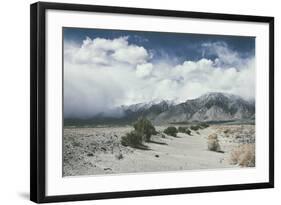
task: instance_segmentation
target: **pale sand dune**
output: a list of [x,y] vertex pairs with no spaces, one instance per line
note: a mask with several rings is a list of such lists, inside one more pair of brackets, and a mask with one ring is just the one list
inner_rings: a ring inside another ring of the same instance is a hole
[[[64,128],[64,176],[86,175],[109,174],[145,172],[173,171],[227,168],[238,167],[230,164],[228,160],[229,152],[238,144],[235,140],[231,133],[226,137],[223,131],[229,127],[233,130],[233,126],[211,126],[203,130],[199,130],[199,134],[193,131],[191,136],[179,132],[177,138],[165,135],[164,139],[159,135],[151,137],[154,143],[146,143],[150,150],[144,150],[125,147],[120,144],[120,138],[133,129],[132,127],[88,128]],[[207,150],[207,137],[214,132],[218,134],[221,147],[224,153],[215,152]],[[254,126],[248,125],[251,127],[244,126],[241,131],[254,129]],[[162,131],[168,126],[156,126],[156,130]],[[234,126],[235,129],[242,129],[238,126]]]

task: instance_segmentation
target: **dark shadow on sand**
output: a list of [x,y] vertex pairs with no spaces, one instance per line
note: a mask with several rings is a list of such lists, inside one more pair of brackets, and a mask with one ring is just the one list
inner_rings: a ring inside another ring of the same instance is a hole
[[134,146],[134,148],[142,150],[152,150],[146,145],[141,144],[139,145]]
[[161,142],[150,140],[149,143],[152,143],[162,145],[169,145],[167,143]]
[[172,136],[170,137],[177,138],[181,138],[183,137],[176,136]]

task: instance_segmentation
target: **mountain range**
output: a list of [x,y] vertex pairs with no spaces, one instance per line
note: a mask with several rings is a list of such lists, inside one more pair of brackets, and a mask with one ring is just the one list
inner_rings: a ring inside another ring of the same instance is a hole
[[[92,123],[99,124],[110,123],[132,123],[140,117],[143,116],[150,120],[156,124],[190,122],[198,121],[203,122],[219,122],[223,121],[246,120],[255,120],[255,101],[249,101],[244,99],[239,96],[225,93],[215,92],[211,92],[194,99],[184,101],[186,102],[176,103],[168,100],[156,101],[145,103],[140,103],[127,106],[121,106],[120,108],[123,114],[119,117],[109,117],[101,113],[88,120]],[[69,122],[75,119],[67,119],[64,121]]]

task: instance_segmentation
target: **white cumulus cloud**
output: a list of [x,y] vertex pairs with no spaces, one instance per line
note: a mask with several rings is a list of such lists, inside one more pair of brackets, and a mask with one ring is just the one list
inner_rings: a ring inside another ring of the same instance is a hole
[[180,102],[197,97],[207,92],[215,91],[220,92],[225,92],[239,95],[245,98],[254,98],[255,94],[255,61],[254,57],[243,59],[235,52],[228,48],[226,44],[220,43],[213,45],[202,45],[205,47],[216,47],[216,54],[219,58],[215,60],[203,58],[196,61],[185,61],[177,65],[170,65],[167,59],[152,61],[150,53],[144,47],[128,43],[128,37],[121,37],[114,39],[95,38],[95,39],[86,38],[81,45],[65,41],[64,50],[64,107],[65,117],[89,117],[102,112],[116,116],[121,115],[120,110],[116,109],[117,106],[150,101],[156,99],[176,100]]
[[143,64],[137,65],[136,70],[136,74],[137,76],[143,78],[141,77],[146,77],[151,75],[153,68],[153,64],[149,63],[147,63]]

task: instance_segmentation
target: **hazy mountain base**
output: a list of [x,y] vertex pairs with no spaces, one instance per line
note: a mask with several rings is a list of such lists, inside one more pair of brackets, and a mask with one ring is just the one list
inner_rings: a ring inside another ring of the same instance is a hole
[[124,125],[133,123],[140,117],[144,117],[151,121],[155,125],[165,125],[170,123],[191,122],[204,122],[208,123],[213,122],[228,122],[235,121],[239,123],[245,121],[255,121],[255,105],[254,101],[247,101],[238,96],[225,93],[212,92],[201,96],[198,98],[190,100],[177,104],[163,99],[161,102],[151,102],[135,104],[128,106],[122,106],[116,109],[121,114],[117,116],[100,113],[88,118],[72,118],[69,116],[64,119],[64,124],[73,126],[100,125]]
[[[255,144],[255,125],[224,125],[216,124],[202,130],[196,131],[192,131],[192,136],[182,133],[178,133],[178,137],[174,137],[168,136],[162,133],[167,126],[156,126],[156,130],[161,132],[160,134],[152,136],[152,142],[146,144],[148,149],[137,149],[122,146],[120,142],[121,137],[134,129],[131,126],[101,127],[90,128],[64,127],[63,176],[93,175],[127,173],[146,172],[173,171],[186,170],[214,169],[238,167],[238,165],[232,165],[229,160],[231,151],[242,144]],[[209,135],[215,133],[218,135],[220,145],[223,152],[215,152],[207,150],[207,139]]]

